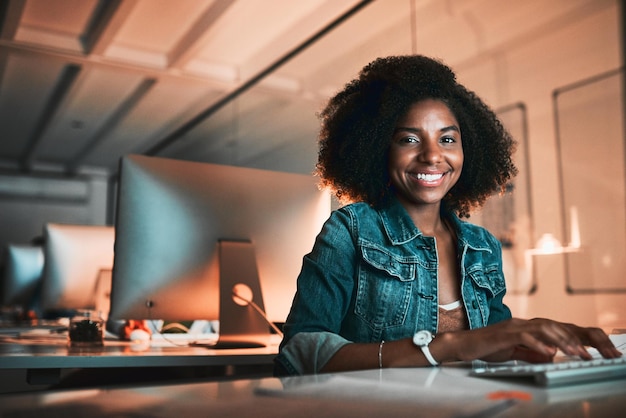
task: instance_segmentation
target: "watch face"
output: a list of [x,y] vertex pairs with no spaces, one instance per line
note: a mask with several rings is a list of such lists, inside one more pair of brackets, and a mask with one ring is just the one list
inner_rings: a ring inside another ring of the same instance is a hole
[[414,335],[413,340],[414,344],[418,346],[425,346],[429,344],[432,340],[433,339],[432,334],[428,331],[424,330],[418,332]]

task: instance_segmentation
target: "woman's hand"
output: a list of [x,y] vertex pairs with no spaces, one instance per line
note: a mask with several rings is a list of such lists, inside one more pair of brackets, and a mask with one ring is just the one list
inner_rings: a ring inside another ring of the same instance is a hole
[[[586,359],[592,359],[585,346],[593,346],[606,358],[614,358],[623,355],[614,346],[606,334],[600,328],[587,328],[545,319],[522,320],[515,318],[482,328],[438,334],[430,344],[429,348],[432,355],[438,362],[483,360],[497,362],[512,360],[521,360],[534,363],[551,362],[559,349],[568,356],[576,356]],[[430,365],[419,348],[414,345],[410,337],[401,340],[385,342],[384,346],[377,343],[354,343],[343,346],[328,362],[323,368],[323,372],[354,370],[380,367],[413,367]]]
[[616,349],[606,334],[600,328],[588,328],[541,318],[526,320],[516,318],[478,329],[455,333],[451,336],[457,349],[456,357],[460,360],[468,361],[476,359],[491,361],[523,360],[530,362],[551,362],[559,348],[566,355],[579,357],[583,359],[592,359],[585,346],[595,347],[604,358],[613,358],[621,356],[621,352]]

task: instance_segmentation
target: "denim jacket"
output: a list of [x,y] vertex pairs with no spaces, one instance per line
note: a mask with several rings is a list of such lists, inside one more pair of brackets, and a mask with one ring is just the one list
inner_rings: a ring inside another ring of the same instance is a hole
[[[373,342],[396,340],[413,336],[416,331],[424,329],[436,333],[438,322],[438,265],[435,238],[423,235],[398,201],[394,200],[383,209],[375,209],[364,203],[351,204],[333,212],[324,225],[311,252],[304,257],[302,269],[297,281],[297,291],[284,328],[284,337],[275,364],[275,375],[285,375],[317,373],[343,345],[353,342]],[[471,329],[478,328],[510,318],[512,314],[502,300],[506,290],[502,266],[501,247],[499,241],[484,228],[462,221],[453,213],[443,212],[457,232],[462,297]]]

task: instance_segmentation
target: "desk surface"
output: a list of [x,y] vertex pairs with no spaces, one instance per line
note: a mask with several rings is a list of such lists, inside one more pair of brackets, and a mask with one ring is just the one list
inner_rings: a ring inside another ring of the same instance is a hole
[[216,365],[244,365],[261,364],[271,362],[278,350],[276,343],[263,348],[229,349],[222,349],[216,350],[203,347],[173,346],[156,347],[120,341],[106,341],[102,347],[84,348],[78,348],[70,347],[65,340],[53,341],[13,340],[0,340],[0,369],[74,368],[120,367],[187,366]]
[[463,364],[433,368],[387,369],[279,379],[269,378],[173,385],[41,392],[13,395],[0,395],[0,412],[5,411],[7,416],[38,417],[44,407],[46,412],[66,417],[84,416],[87,410],[90,417],[127,416],[166,417],[183,415],[189,418],[197,416],[247,416],[279,418],[303,415],[334,417],[392,416],[399,417],[409,416],[448,417],[563,417],[621,417],[626,409],[626,385],[623,380],[548,389],[539,388],[527,383],[475,378],[468,376],[469,368]]
[[[103,347],[79,348],[69,346],[66,337],[37,339],[20,339],[3,335],[0,339],[0,393],[14,392],[45,389],[68,381],[68,376],[74,375],[76,370],[81,370],[83,380],[99,382],[103,374],[109,379],[128,380],[128,373],[144,375],[146,376],[158,369],[169,370],[153,378],[170,378],[175,371],[185,379],[193,369],[195,374],[203,376],[211,374],[217,377],[257,374],[270,375],[273,360],[278,351],[279,337],[272,338],[267,347],[238,349],[212,349],[204,347],[175,346],[158,342],[153,345],[132,343],[127,341],[105,340]],[[127,370],[129,372],[118,371],[116,376],[112,369]],[[143,373],[143,369],[152,369]]]

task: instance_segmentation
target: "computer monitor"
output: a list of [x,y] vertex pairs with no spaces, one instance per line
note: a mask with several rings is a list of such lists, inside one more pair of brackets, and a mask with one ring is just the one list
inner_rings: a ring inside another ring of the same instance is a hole
[[38,245],[7,244],[4,253],[4,266],[2,278],[1,305],[8,308],[18,308],[26,310],[34,309],[36,304],[35,296],[39,289],[41,282],[44,260],[43,249]]
[[233,289],[239,293],[242,287],[271,322],[283,322],[288,314],[303,256],[311,250],[316,236],[330,212],[330,198],[327,192],[320,191],[313,176],[146,156],[130,155],[121,159],[117,204],[115,258],[112,282],[110,319],[157,319],[173,321],[198,320],[219,320],[219,342],[250,340],[258,336],[261,341],[269,334],[269,326],[253,306],[233,297]]
[[111,270],[113,265],[115,232],[114,227],[110,226],[47,223],[44,227],[44,263],[41,300],[41,307],[44,314],[49,316],[58,313],[60,317],[75,310],[86,309],[95,309],[97,300],[98,282],[102,270]]

